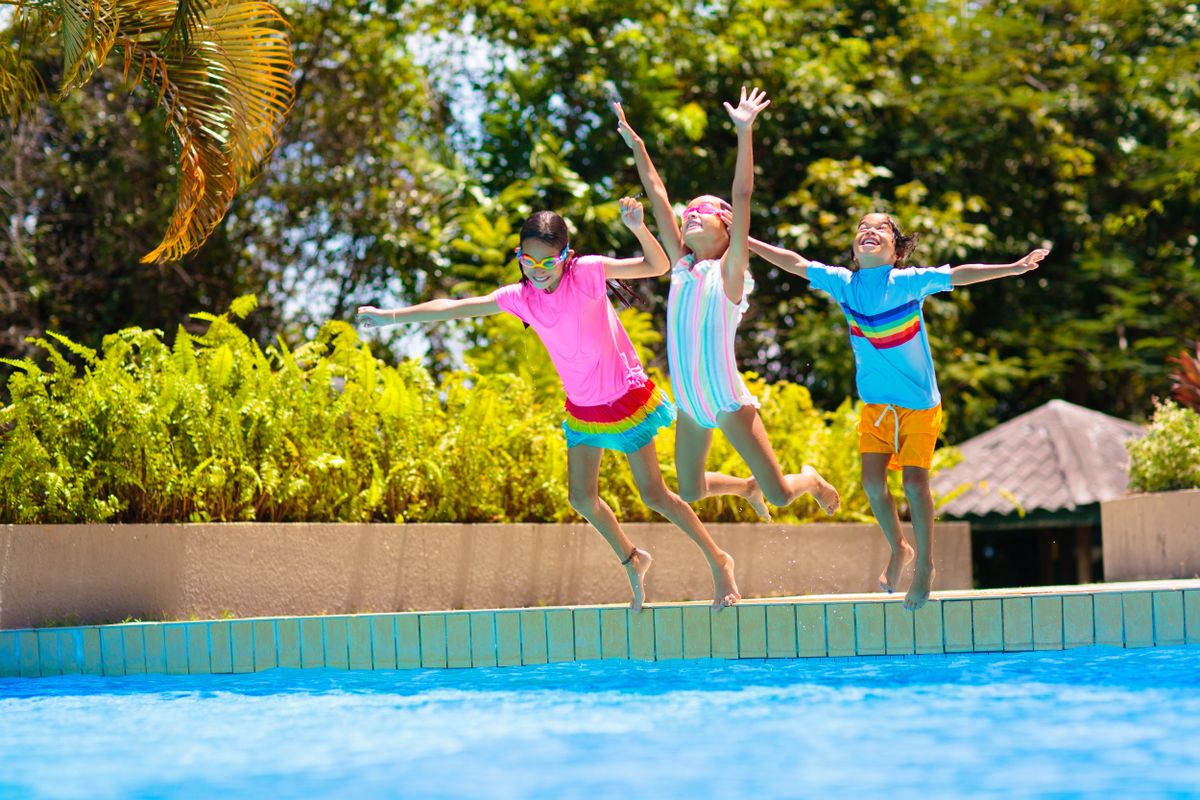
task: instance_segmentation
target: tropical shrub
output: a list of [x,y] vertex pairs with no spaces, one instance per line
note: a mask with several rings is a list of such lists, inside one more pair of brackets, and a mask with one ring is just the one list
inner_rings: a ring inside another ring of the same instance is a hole
[[[416,361],[390,366],[377,359],[346,322],[328,322],[315,338],[292,350],[282,340],[264,349],[234,324],[255,308],[254,297],[242,297],[224,315],[196,314],[209,328],[200,336],[180,328],[169,347],[161,331],[129,328],[105,337],[99,353],[54,333],[35,341],[48,355],[42,364],[30,359],[8,361],[16,369],[7,386],[13,402],[0,411],[0,521],[9,523],[261,521],[555,522],[575,517],[567,501],[566,450],[561,431],[561,389],[547,381],[548,358],[536,340],[521,352],[529,364],[519,372],[453,372],[436,384]],[[848,400],[831,413],[815,409],[805,387],[787,382],[768,385],[748,373],[781,461],[792,470],[813,463],[843,494],[842,520],[871,518],[860,484],[855,430],[856,406]],[[609,455],[601,471],[601,493],[623,520],[650,520],[624,459]],[[700,516],[710,520],[753,520],[749,506],[734,497],[702,502]],[[711,468],[744,475],[749,473],[726,441],[717,434],[709,460]],[[673,430],[665,431],[656,441],[664,475],[674,485]],[[814,502],[803,500],[777,515],[782,521],[824,518]],[[642,340],[654,337],[643,315],[626,320]]]
[[1132,440],[1127,443],[1131,456],[1129,487],[1131,491],[1150,492],[1167,491],[1200,487],[1200,413],[1167,400],[1158,402],[1144,437]]

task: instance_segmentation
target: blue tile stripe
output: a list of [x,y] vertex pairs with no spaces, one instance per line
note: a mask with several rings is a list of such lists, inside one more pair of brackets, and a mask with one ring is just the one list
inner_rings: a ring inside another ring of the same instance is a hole
[[596,659],[663,660],[685,658],[781,658],[882,657],[935,653],[1058,650],[1078,646],[1152,647],[1200,645],[1200,582],[1180,588],[1123,585],[1097,591],[1044,594],[955,593],[932,601],[916,615],[901,609],[901,598],[750,602],[718,612],[699,604],[656,605],[638,616],[619,606],[454,612],[427,612],[126,624],[31,630],[0,630],[0,679],[80,674],[124,675],[246,672],[278,668],[320,668],[344,670],[489,667]]

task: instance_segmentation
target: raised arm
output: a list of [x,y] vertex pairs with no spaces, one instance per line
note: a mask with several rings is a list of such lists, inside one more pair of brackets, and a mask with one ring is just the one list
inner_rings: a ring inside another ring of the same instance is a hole
[[770,103],[765,94],[756,88],[749,92],[742,86],[738,107],[734,108],[726,101],[724,106],[731,118],[737,132],[737,155],[731,200],[733,211],[729,232],[730,244],[723,260],[723,280],[726,294],[732,303],[740,303],[744,292],[745,274],[749,257],[748,242],[750,215],[750,203],[753,187],[753,154],[752,135],[753,123],[760,112]]
[[664,184],[650,159],[643,141],[630,126],[625,117],[622,106],[619,102],[614,102],[612,106],[618,117],[618,131],[621,137],[632,150],[639,177],[651,205],[651,209],[664,247],[670,263],[675,263],[681,257],[683,249],[682,235]]
[[412,322],[428,322],[461,319],[498,314],[501,310],[493,293],[486,296],[456,299],[442,298],[404,308],[384,310],[371,306],[360,306],[357,310],[357,322],[365,328],[383,327],[388,325]]
[[1037,268],[1042,260],[1050,253],[1048,249],[1035,249],[1019,260],[1010,264],[999,265],[973,264],[962,265],[951,268],[952,286],[962,286],[1026,273]]
[[663,248],[649,231],[644,224],[642,205],[635,199],[626,197],[620,200],[621,216],[624,223],[637,238],[642,249],[643,256],[639,258],[616,259],[604,258],[605,277],[618,280],[661,276],[669,272],[671,264]]
[[808,278],[808,267],[812,262],[799,253],[780,247],[768,244],[752,237],[748,237],[748,245],[751,252],[783,270],[806,279]]

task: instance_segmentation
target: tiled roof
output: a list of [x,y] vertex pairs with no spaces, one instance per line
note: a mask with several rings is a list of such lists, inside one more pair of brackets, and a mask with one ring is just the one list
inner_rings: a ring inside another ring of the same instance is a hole
[[932,482],[936,493],[943,495],[966,483],[972,487],[938,510],[941,515],[957,518],[1016,512],[1009,494],[1026,511],[1068,511],[1122,495],[1127,489],[1129,458],[1124,441],[1144,433],[1139,425],[1059,400],[1054,400],[957,446],[964,458],[956,467],[939,473]]

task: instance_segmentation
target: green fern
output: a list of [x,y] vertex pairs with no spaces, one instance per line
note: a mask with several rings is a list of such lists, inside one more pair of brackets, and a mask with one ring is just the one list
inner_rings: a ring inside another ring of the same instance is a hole
[[[161,331],[127,328],[105,337],[98,353],[55,334],[33,341],[47,351],[43,361],[5,361],[16,369],[7,382],[12,403],[0,411],[0,521],[19,523],[233,521],[535,522],[574,519],[567,500],[566,449],[561,430],[562,395],[539,344],[516,330],[496,329],[497,336],[530,345],[542,362],[476,355],[481,371],[450,374],[438,383],[416,361],[387,366],[373,356],[352,327],[339,321],[325,324],[314,339],[293,348],[281,340],[264,349],[230,320],[252,312],[256,301],[248,295],[235,301],[228,314],[194,314],[209,327],[197,336],[180,327],[169,347]],[[762,401],[762,414],[782,464],[790,471],[812,463],[843,493],[842,520],[871,519],[860,485],[855,403],[848,401],[832,412],[815,409],[804,386],[766,383],[748,373],[747,382]],[[656,518],[642,503],[625,459],[609,453],[601,468],[601,494],[625,521],[644,521]],[[703,519],[753,521],[751,509],[737,498],[716,498],[697,505]],[[721,434],[715,435],[709,465],[742,476],[749,472]],[[664,477],[674,485],[674,430],[669,428],[655,440]],[[642,348],[659,340],[642,312],[626,312],[626,323]],[[803,500],[776,514],[781,522],[825,519],[813,502]],[[87,364],[81,374],[64,355],[64,350]],[[665,376],[655,374],[655,381],[669,390]]]

